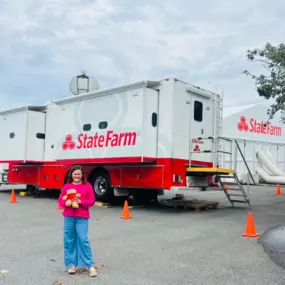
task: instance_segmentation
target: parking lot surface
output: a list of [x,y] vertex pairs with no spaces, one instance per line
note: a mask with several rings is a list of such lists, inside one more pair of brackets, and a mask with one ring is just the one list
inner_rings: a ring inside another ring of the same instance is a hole
[[57,209],[57,201],[55,197],[42,197],[35,199],[31,196],[21,197],[17,194],[18,204],[9,204],[10,192],[0,192],[0,284],[10,285],[70,285],[81,284],[135,285],[200,284],[229,284],[279,284],[285,284],[285,277],[283,269],[275,264],[264,251],[257,238],[242,237],[246,224],[249,211],[252,211],[257,232],[261,234],[273,226],[285,224],[285,188],[280,196],[275,196],[275,187],[251,187],[249,193],[251,200],[252,210],[245,205],[233,209],[222,192],[210,191],[202,192],[195,190],[186,192],[188,198],[214,200],[221,202],[217,209],[197,212],[163,207],[155,205],[130,208],[133,220],[121,220],[122,204],[108,208],[92,207],[89,234],[94,253],[95,263],[99,266],[98,277],[91,279],[86,273],[70,276],[66,273],[63,263],[62,230],[63,226],[63,219],[61,211]]

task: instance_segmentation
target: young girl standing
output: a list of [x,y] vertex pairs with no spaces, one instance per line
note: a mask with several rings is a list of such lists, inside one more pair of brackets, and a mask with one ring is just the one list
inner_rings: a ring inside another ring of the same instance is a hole
[[[88,209],[96,203],[94,192],[92,187],[86,180],[84,169],[79,166],[73,166],[68,175],[67,182],[63,187],[59,199],[59,205],[63,208],[64,224],[64,234],[63,238],[64,246],[64,259],[65,265],[68,269],[68,274],[74,274],[76,271],[76,267],[88,267],[91,277],[98,276],[94,264],[91,246],[88,239],[88,229],[90,214]],[[79,204],[79,208],[73,208],[70,206],[66,206],[66,201],[62,199],[68,189],[76,189],[77,193],[81,194],[80,199],[75,198]]]

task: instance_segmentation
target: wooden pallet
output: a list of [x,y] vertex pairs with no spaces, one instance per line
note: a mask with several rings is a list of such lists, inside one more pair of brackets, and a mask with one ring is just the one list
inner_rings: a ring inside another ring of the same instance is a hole
[[108,208],[112,207],[112,205],[108,203],[105,203],[96,201],[95,206],[94,204],[95,207]]
[[185,210],[194,209],[195,211],[206,210],[210,208],[215,209],[218,207],[219,203],[220,202],[215,201],[197,200],[186,200],[182,199],[178,200],[174,199],[171,199],[167,200],[163,200],[159,202],[160,205],[172,207],[177,208],[184,208]]

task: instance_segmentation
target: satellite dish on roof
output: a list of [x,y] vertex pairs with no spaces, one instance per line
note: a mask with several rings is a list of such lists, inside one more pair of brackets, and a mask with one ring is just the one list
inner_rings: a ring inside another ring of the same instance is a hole
[[71,91],[74,95],[78,95],[83,93],[87,93],[93,91],[95,91],[99,89],[99,85],[95,77],[86,75],[85,72],[80,73],[82,74],[73,77],[70,82],[69,87]]

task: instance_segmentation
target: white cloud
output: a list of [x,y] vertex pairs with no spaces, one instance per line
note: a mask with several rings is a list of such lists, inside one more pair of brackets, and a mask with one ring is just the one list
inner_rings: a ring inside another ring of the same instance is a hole
[[97,77],[101,87],[127,83],[131,81],[146,79],[157,79],[173,76],[191,83],[213,89],[209,82],[224,88],[225,104],[241,104],[260,100],[254,89],[254,83],[241,73],[246,68],[257,69],[246,61],[245,53],[248,48],[260,47],[267,41],[278,43],[283,40],[285,28],[283,21],[285,14],[282,3],[277,1],[269,3],[264,0],[258,0],[233,2],[222,0],[217,3],[209,0],[198,1],[176,0],[174,4],[163,1],[138,0],[133,2],[125,0],[99,0],[95,1],[85,0],[49,0],[45,1],[33,0],[19,1],[6,1],[0,3],[0,78],[1,92],[7,94],[5,106],[13,106],[28,99],[37,104],[71,94],[68,89],[69,80],[82,69]]

